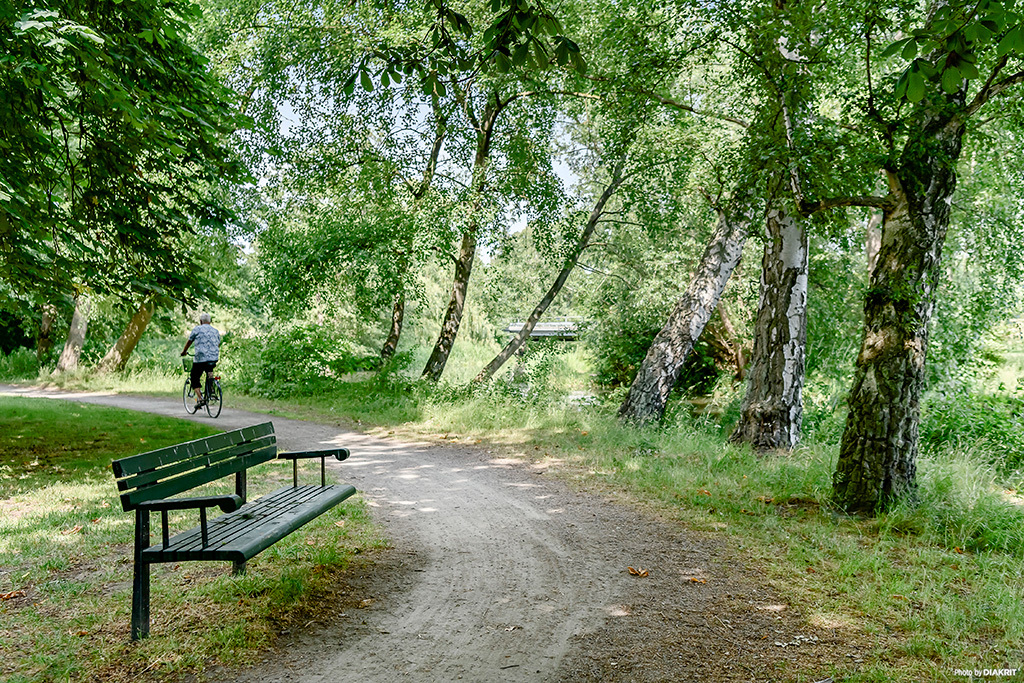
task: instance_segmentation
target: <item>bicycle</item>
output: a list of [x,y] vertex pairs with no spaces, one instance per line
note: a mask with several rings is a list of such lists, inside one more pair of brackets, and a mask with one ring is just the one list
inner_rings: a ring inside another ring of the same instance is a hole
[[205,406],[207,414],[213,418],[217,418],[221,412],[223,400],[223,394],[219,375],[214,375],[211,370],[206,372],[206,378],[202,402],[196,402],[194,393],[192,389],[190,377],[193,362],[193,355],[182,356],[182,362],[185,372],[185,377],[182,395],[184,408],[190,414],[195,414],[201,407]]

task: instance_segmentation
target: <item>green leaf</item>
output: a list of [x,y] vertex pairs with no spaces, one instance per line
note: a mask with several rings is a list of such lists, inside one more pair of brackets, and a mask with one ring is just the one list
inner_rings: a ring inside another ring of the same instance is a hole
[[533,46],[533,54],[539,68],[543,70],[548,68],[549,64],[549,59],[543,46],[540,42],[535,40]]
[[922,74],[917,71],[911,71],[908,76],[907,95],[907,99],[912,103],[920,102],[924,97],[926,90],[926,83]]
[[381,86],[386,88],[390,86],[390,79],[387,71],[383,71],[381,75]]
[[907,43],[914,42],[912,38],[907,38],[894,42],[879,54],[880,58],[887,58],[895,55],[903,49]]
[[918,46],[916,40],[911,39],[907,40],[906,44],[901,54],[902,58],[909,61],[915,59],[918,53]]
[[955,94],[962,86],[963,77],[960,71],[957,67],[948,67],[943,73],[941,79],[941,84],[944,91],[948,94]]
[[374,88],[372,81],[366,71],[359,71],[359,77],[360,83],[363,88],[366,92],[372,92]]
[[499,73],[506,73],[511,70],[512,64],[508,57],[501,52],[497,52],[495,56],[495,64]]
[[904,71],[900,76],[896,84],[894,93],[897,98],[901,98],[906,96],[909,82],[909,71]]
[[520,67],[524,66],[528,55],[529,47],[528,43],[523,43],[517,47],[513,53],[512,62],[515,66]]
[[968,79],[976,79],[980,78],[980,72],[972,62],[964,61],[958,66],[963,76]]

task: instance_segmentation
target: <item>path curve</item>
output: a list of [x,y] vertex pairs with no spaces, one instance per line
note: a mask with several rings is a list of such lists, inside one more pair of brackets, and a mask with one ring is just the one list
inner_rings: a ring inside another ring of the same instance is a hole
[[[327,641],[316,631],[292,636],[294,642],[251,671],[219,673],[241,682],[450,681],[666,680],[732,680],[729,676],[711,675],[706,661],[683,658],[689,648],[675,639],[700,637],[702,648],[730,660],[738,655],[737,637],[718,627],[711,618],[726,626],[715,603],[746,596],[748,605],[771,602],[771,596],[726,582],[705,583],[710,575],[723,575],[717,544],[699,541],[675,528],[599,496],[573,491],[560,479],[546,475],[544,467],[521,460],[500,458],[479,447],[399,442],[349,431],[339,427],[226,409],[214,425],[228,430],[272,419],[282,450],[299,450],[343,446],[353,453],[347,462],[332,464],[340,479],[353,484],[366,499],[394,548],[387,557],[394,570],[382,584],[368,577],[365,590],[378,591],[369,607],[337,618]],[[179,401],[160,398],[0,386],[0,394],[63,398],[211,423],[207,416],[185,416]],[[671,652],[659,644],[670,629],[678,646]],[[643,580],[627,573],[630,566],[653,569]],[[649,678],[628,663],[651,666]]]

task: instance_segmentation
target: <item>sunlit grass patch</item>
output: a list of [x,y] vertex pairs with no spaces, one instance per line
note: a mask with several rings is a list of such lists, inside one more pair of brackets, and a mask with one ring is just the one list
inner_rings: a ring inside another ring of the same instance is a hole
[[[275,624],[314,603],[356,553],[380,545],[362,501],[357,497],[345,502],[250,561],[245,576],[232,576],[230,564],[190,562],[152,566],[152,637],[129,647],[134,515],[122,511],[109,461],[215,432],[209,427],[167,418],[81,404],[43,400],[0,398],[0,458],[5,468],[0,483],[0,599],[0,631],[6,654],[0,661],[0,678],[6,681],[53,681],[86,678],[117,680],[200,670],[212,661],[241,662],[275,638]],[[290,463],[269,462],[250,471],[249,486],[253,497],[274,489],[290,477]],[[172,514],[171,529],[185,529],[198,523],[194,510]],[[233,489],[232,479],[209,485],[204,490]],[[319,463],[304,463],[311,478]]]

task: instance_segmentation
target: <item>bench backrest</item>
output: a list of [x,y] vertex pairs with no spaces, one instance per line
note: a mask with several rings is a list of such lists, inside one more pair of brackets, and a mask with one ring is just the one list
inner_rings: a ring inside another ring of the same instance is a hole
[[[269,422],[168,447],[113,461],[112,468],[116,478],[123,509],[129,511],[146,501],[167,498],[232,474],[243,474],[246,469],[275,458],[277,453],[276,442],[272,423]],[[245,486],[243,481],[236,488]]]

